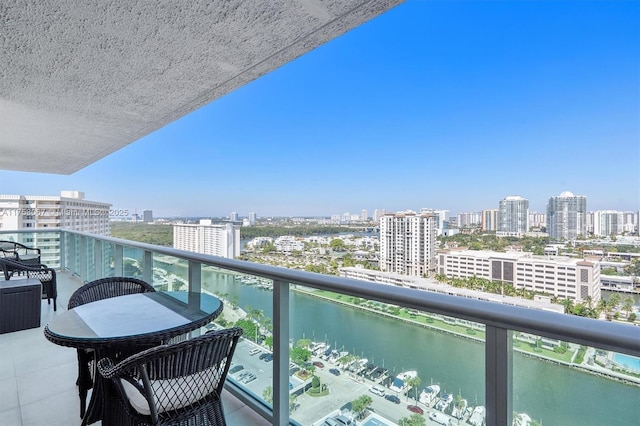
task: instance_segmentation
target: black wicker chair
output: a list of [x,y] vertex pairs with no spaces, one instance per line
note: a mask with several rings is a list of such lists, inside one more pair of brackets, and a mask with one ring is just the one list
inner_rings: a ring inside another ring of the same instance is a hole
[[14,274],[25,275],[30,278],[37,278],[42,284],[42,298],[47,300],[49,305],[53,299],[53,303],[54,311],[57,311],[57,282],[55,270],[46,266],[41,264],[35,265],[27,264],[7,258],[0,257],[0,266],[4,274],[5,280],[9,280]]
[[21,262],[30,266],[38,266],[41,262],[41,252],[39,248],[35,248],[29,247],[17,242],[4,240],[0,240],[0,258],[4,258]]
[[[109,298],[139,293],[155,292],[154,287],[148,283],[140,279],[125,277],[107,277],[90,282],[77,289],[70,297],[68,305],[69,309],[92,302]],[[92,365],[94,361],[94,354],[92,350],[78,349],[77,353],[78,359],[78,377],[77,384],[79,388],[80,406],[80,417],[84,416],[86,409],[86,399],[88,391],[93,387],[93,382],[92,373],[94,369]]]
[[243,329],[237,327],[218,331],[210,331],[203,335],[175,344],[157,346],[134,355],[116,364],[109,357],[98,361],[98,368],[103,377],[110,379],[116,390],[117,407],[110,407],[109,413],[117,416],[116,424],[147,425],[226,425],[221,399],[221,393],[239,337]]

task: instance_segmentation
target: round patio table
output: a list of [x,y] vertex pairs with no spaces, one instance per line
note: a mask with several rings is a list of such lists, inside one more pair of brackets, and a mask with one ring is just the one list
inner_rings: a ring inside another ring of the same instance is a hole
[[[46,338],[55,344],[79,349],[93,349],[97,360],[107,357],[117,360],[148,348],[162,344],[173,338],[195,330],[209,323],[219,315],[223,307],[222,301],[208,294],[193,292],[149,292],[109,298],[81,305],[57,315],[46,326],[44,332]],[[110,424],[109,415],[107,383],[94,368],[94,387],[87,410],[82,420],[83,426],[101,420],[103,425]]]

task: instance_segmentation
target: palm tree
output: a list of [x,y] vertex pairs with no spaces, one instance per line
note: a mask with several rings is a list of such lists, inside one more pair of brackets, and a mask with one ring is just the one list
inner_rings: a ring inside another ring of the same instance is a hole
[[624,299],[623,303],[622,310],[626,312],[628,318],[633,310],[633,307],[635,302],[633,298],[634,297],[628,296]]
[[[417,376],[413,377],[410,377],[405,380],[406,384],[408,385],[415,390],[415,396],[416,404],[418,400],[418,396],[417,394],[419,385],[421,384],[421,379]],[[407,398],[408,400],[409,391],[407,393]]]
[[560,303],[564,306],[565,310],[565,314],[572,314],[574,311],[574,304],[572,299],[566,298]]

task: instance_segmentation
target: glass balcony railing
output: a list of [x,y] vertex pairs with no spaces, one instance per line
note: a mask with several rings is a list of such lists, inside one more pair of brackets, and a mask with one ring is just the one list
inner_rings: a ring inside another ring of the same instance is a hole
[[127,275],[142,278],[160,289],[208,292],[222,298],[226,307],[212,328],[240,324],[246,331],[237,351],[227,385],[228,390],[273,424],[321,425],[326,419],[341,416],[363,425],[395,425],[412,416],[427,417],[427,424],[515,425],[556,424],[640,424],[637,403],[640,398],[640,327],[517,307],[399,287],[316,274],[180,251],[175,249],[68,231],[0,233],[0,238],[46,246],[48,255],[57,257],[59,266],[86,281],[108,276]]

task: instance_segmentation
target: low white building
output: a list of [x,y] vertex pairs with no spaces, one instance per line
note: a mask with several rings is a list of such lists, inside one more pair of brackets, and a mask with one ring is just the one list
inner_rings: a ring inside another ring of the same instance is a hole
[[279,236],[274,242],[275,248],[276,246],[277,251],[283,252],[300,251],[304,251],[304,243],[298,240],[293,236]]
[[481,250],[444,249],[438,252],[438,273],[448,277],[467,278],[475,276],[493,281],[499,281],[510,284],[517,288],[523,288],[532,291],[545,293],[562,299],[567,298],[580,302],[589,297],[596,304],[600,299],[600,263],[595,260],[587,260],[558,256],[536,256],[528,252],[509,252],[505,253]]
[[383,284],[422,290],[431,292],[500,303],[529,308],[564,313],[564,308],[560,305],[551,303],[544,298],[536,298],[536,300],[531,300],[476,291],[468,289],[454,287],[431,279],[412,276],[375,270],[366,269],[360,266],[346,267],[340,268],[340,275],[343,277]]

